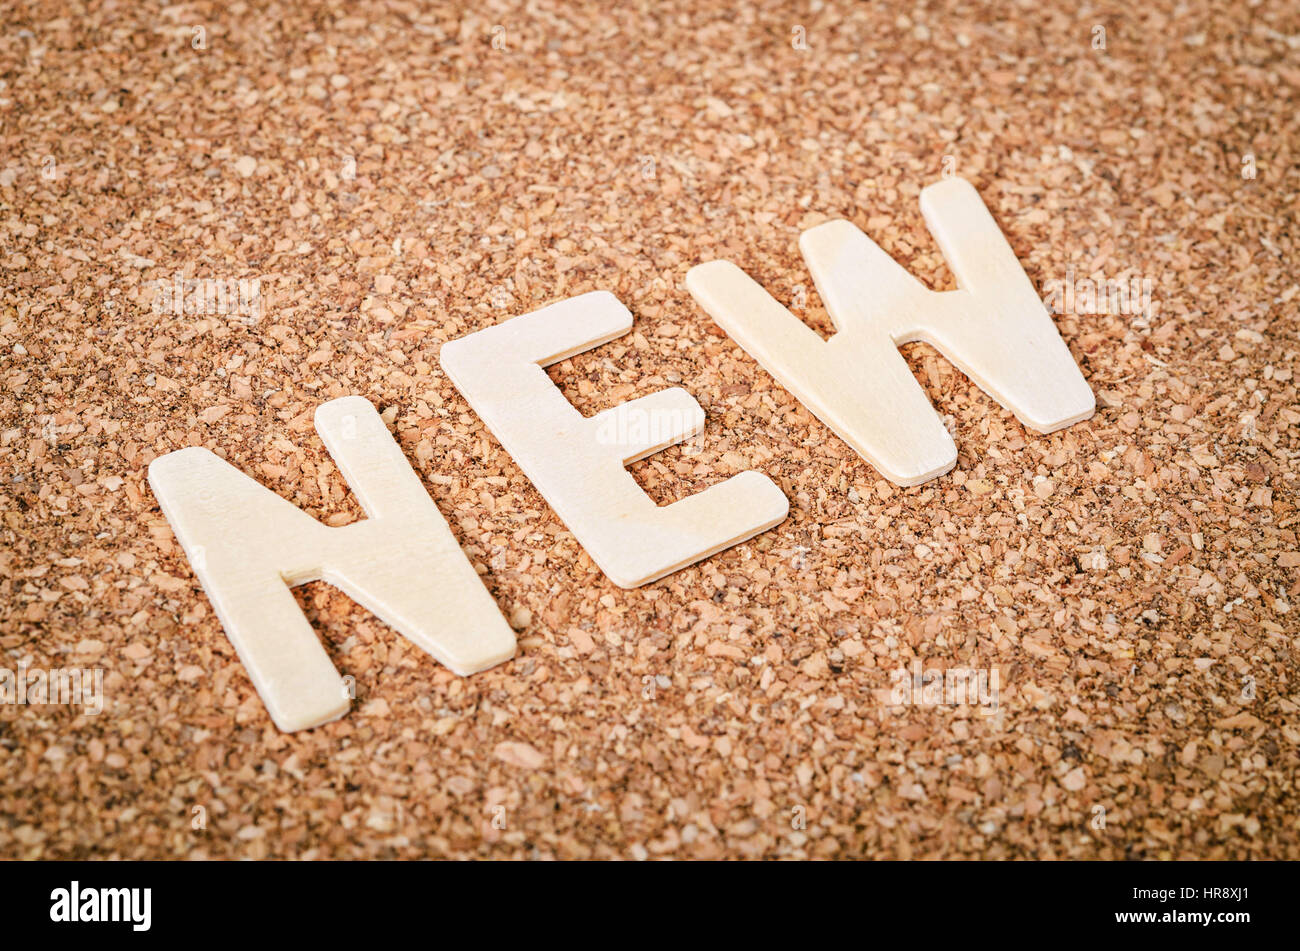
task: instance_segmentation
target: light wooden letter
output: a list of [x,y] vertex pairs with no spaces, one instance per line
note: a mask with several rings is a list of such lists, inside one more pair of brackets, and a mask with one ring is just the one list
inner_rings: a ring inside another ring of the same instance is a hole
[[464,676],[509,659],[515,652],[515,636],[391,434],[369,401],[352,395],[325,403],[315,413],[316,429],[369,518],[343,527],[328,528],[205,449],[189,448],[158,457],[149,467],[149,482],[222,623],[277,727],[292,732],[336,719],[348,710],[350,695],[288,587],[319,579],[336,586],[455,672]]
[[749,538],[783,521],[789,505],[778,486],[756,471],[744,472],[695,495],[660,508],[640,489],[626,465],[691,436],[702,428],[704,414],[698,403],[681,388],[668,389],[635,400],[585,419],[553,384],[543,367],[625,335],[632,327],[631,313],[611,293],[593,291],[444,344],[439,360],[452,381],[607,576],[625,589],[645,584]]
[[956,277],[959,290],[935,293],[922,285],[849,221],[837,220],[817,226],[802,234],[799,245],[837,333],[826,341],[787,310],[731,262],[719,260],[696,266],[685,281],[692,296],[728,334],[816,415],[886,477],[901,485],[915,485],[947,472],[957,462],[956,446],[897,348],[910,341],[927,341],[1029,428],[1046,434],[1092,416],[1095,405],[1093,394],[1014,253],[973,187],[963,179],[951,178],[924,188],[919,199],[924,218]]

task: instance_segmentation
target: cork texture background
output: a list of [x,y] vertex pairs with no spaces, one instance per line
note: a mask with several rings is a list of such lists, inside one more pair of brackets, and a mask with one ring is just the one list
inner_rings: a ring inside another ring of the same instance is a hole
[[[0,704],[0,857],[1019,858],[1300,858],[1297,689],[1300,601],[1296,495],[1300,8],[1296,3],[558,4],[14,2],[5,6],[0,42],[0,668],[103,668],[105,707]],[[726,256],[822,333],[831,327],[796,247],[800,231],[835,216],[849,218],[933,289],[954,285],[918,211],[918,192],[948,170],[973,182],[1034,282],[1151,280],[1147,313],[1060,313],[1055,321],[1099,399],[1096,417],[1047,437],[1028,431],[924,344],[903,351],[961,450],[954,472],[915,489],[889,485],[738,348],[688,297],[682,279],[693,264]],[[166,451],[204,445],[320,520],[341,525],[361,515],[310,423],[317,404],[350,393],[374,401],[520,638],[515,660],[467,679],[455,677],[337,591],[318,583],[294,590],[340,672],[356,678],[357,702],[341,722],[290,736],[274,729],[148,488],[146,465]],[[638,591],[607,582],[437,366],[441,343],[583,291],[610,289],[635,315],[631,335],[551,367],[550,377],[585,415],[666,386],[685,385],[709,414],[704,435],[631,467],[648,494],[665,504],[752,467],[778,480],[792,506],[782,526]],[[891,697],[892,670],[997,669],[998,706],[898,704]],[[178,281],[256,282],[258,314],[189,312],[164,289]]]

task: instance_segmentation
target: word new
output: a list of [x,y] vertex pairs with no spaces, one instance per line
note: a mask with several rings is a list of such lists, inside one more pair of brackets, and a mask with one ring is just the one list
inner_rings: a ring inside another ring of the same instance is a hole
[[[326,402],[315,412],[316,429],[369,518],[345,527],[327,528],[205,449],[193,447],[161,456],[148,467],[151,487],[276,725],[287,732],[328,722],[346,713],[351,696],[288,589],[314,579],[332,583],[459,675],[474,673],[513,657],[516,638],[372,404],[358,395]],[[953,178],[923,189],[920,205],[959,282],[958,290],[936,294],[920,285],[861,231],[841,220],[805,232],[799,243],[839,333],[824,341],[730,262],[716,261],[693,268],[685,280],[696,301],[754,357],[872,465],[900,485],[914,485],[947,472],[958,458],[952,438],[906,366],[897,346],[926,339],[1029,427],[1047,433],[1093,414],[1094,396],[998,227],[971,185]],[[626,465],[702,432],[705,412],[682,387],[658,391],[585,418],[567,401],[543,368],[631,332],[633,316],[611,293],[593,291],[444,344],[439,357],[443,370],[605,574],[625,589],[646,584],[753,537],[785,520],[789,502],[769,476],[749,470],[668,506],[658,506],[639,487]]]

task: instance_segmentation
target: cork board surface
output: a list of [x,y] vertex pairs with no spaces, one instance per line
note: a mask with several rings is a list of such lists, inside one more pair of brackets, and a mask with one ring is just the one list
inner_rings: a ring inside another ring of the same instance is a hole
[[[911,4],[472,3],[472,12],[416,3],[9,3],[0,37],[0,507],[0,668],[103,668],[105,707],[0,704],[0,857],[679,857],[1300,858],[1296,457],[1297,172],[1300,12],[1290,3]],[[1034,281],[1151,279],[1149,314],[1065,313],[1056,322],[1101,402],[1095,418],[1048,437],[1030,433],[924,345],[905,348],[911,367],[954,429],[961,456],[953,473],[912,490],[891,487],[783,390],[695,307],[681,280],[692,264],[728,256],[823,333],[830,327],[796,248],[801,229],[846,216],[933,288],[953,286],[916,203],[946,165],[975,184]],[[353,393],[375,402],[520,636],[518,657],[493,671],[457,679],[335,590],[314,583],[296,591],[337,667],[357,681],[354,711],[338,723],[292,736],[275,731],[147,488],[146,465],[165,451],[204,445],[330,525],[360,516],[310,422],[319,402]],[[636,592],[606,581],[437,367],[440,343],[574,294],[610,289],[634,312],[633,333],[548,371],[584,414],[669,385],[685,385],[709,414],[703,436],[632,467],[647,493],[667,503],[752,466],[778,480],[792,504],[781,527]],[[891,670],[997,669],[999,706],[892,704]],[[163,287],[181,280],[256,281],[261,315],[184,312]]]

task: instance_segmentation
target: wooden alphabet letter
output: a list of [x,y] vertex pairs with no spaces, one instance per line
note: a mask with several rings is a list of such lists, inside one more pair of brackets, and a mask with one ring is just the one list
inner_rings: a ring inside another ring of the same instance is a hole
[[288,588],[316,579],[332,583],[455,672],[465,676],[513,657],[516,638],[420,481],[369,400],[354,395],[325,403],[315,413],[316,429],[369,518],[343,527],[328,528],[207,450],[195,447],[160,456],[148,467],[151,487],[274,722],[283,731],[294,731],[334,720],[348,711],[350,695]]
[[691,497],[660,508],[644,493],[624,466],[695,434],[703,424],[703,412],[696,401],[679,387],[657,392],[588,418],[581,416],[549,379],[543,367],[625,335],[632,327],[632,314],[609,292],[592,292],[552,305],[444,344],[439,358],[443,368],[470,404],[609,578],[625,589],[645,584],[749,538],[783,521],[789,505],[780,489],[764,475],[748,470]]
[[956,446],[897,348],[916,339],[929,343],[1029,428],[1046,434],[1092,416],[1095,398],[1007,241],[972,185],[955,177],[924,188],[919,198],[924,218],[955,275],[959,290],[936,293],[923,286],[850,222],[839,220],[817,226],[803,233],[799,244],[837,333],[827,341],[793,315],[730,261],[717,260],[694,267],[685,278],[691,295],[729,335],[828,426],[889,479],[901,485],[916,485],[947,472],[957,462]]

